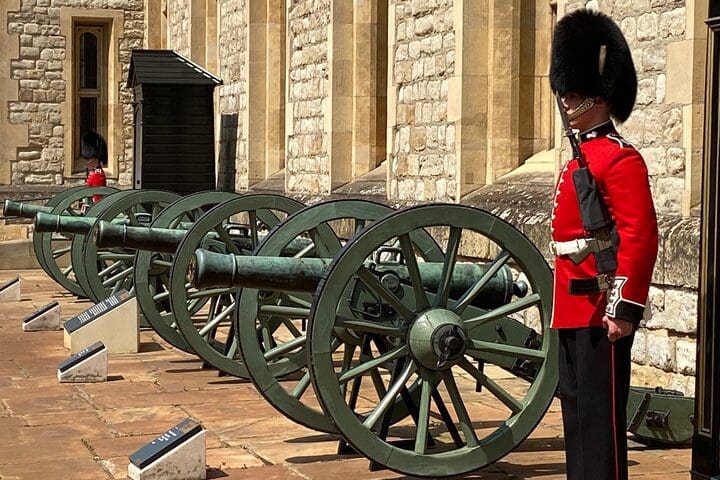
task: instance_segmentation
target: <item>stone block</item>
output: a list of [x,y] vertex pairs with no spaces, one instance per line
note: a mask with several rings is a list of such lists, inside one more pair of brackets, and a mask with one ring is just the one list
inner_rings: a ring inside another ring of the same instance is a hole
[[688,218],[678,219],[675,226],[667,232],[667,236],[664,242],[664,249],[663,268],[665,273],[664,284],[690,288],[697,288],[698,282],[698,263],[700,228],[700,218]]
[[49,331],[60,330],[61,326],[61,316],[59,303],[55,301],[34,312],[23,320],[22,325],[22,331]]
[[[78,328],[70,330],[68,322],[64,324],[63,339],[63,344],[73,354],[78,352],[98,341],[102,341],[110,353],[137,353],[139,345],[139,317],[136,298],[133,296],[94,317],[90,320],[82,323]],[[95,307],[91,308],[83,314],[86,314]]]
[[203,480],[207,478],[206,469],[206,431],[202,430],[186,441],[161,456],[156,460],[142,469],[131,462],[128,466],[128,477],[134,480],[172,480],[181,478],[185,480]]
[[647,330],[647,364],[667,372],[674,370],[674,350],[673,339],[667,335],[667,331],[657,331]]
[[640,329],[636,331],[631,352],[631,358],[634,363],[643,365],[647,363],[648,354],[647,351],[647,337],[645,329]]
[[21,300],[21,291],[22,283],[21,278],[17,277],[9,281],[0,284],[0,302],[15,302]]
[[678,339],[676,342],[676,350],[675,354],[676,364],[676,371],[679,373],[689,375],[695,375],[696,369],[696,362],[697,348],[696,341],[692,339]]
[[107,381],[108,365],[108,351],[102,342],[97,342],[61,363],[58,368],[57,375],[59,383],[95,383]]

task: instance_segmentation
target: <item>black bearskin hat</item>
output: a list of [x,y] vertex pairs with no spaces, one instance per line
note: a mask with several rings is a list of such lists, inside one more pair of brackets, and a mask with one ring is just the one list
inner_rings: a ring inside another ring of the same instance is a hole
[[84,134],[81,139],[81,147],[80,156],[85,159],[98,158],[100,164],[103,166],[107,166],[107,145],[103,137],[95,132],[91,131]]
[[585,97],[602,97],[610,106],[611,115],[620,122],[624,122],[629,117],[635,102],[637,90],[637,78],[630,50],[621,30],[611,18],[602,13],[586,9],[580,9],[567,14],[557,24],[553,35],[551,61],[549,77],[552,90],[561,96],[573,92]]

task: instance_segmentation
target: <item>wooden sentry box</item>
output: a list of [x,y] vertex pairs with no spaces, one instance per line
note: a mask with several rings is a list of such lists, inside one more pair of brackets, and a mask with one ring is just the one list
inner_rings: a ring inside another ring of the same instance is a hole
[[171,50],[134,50],[132,54],[127,86],[134,91],[134,156],[133,189],[161,189],[183,194],[206,190],[214,190],[216,185],[216,174],[214,146],[214,118],[213,89],[223,81],[196,64]]

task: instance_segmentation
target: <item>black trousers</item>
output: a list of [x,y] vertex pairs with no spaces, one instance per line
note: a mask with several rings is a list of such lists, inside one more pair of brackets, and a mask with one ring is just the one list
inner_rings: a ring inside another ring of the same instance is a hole
[[608,340],[606,329],[599,327],[575,329],[559,329],[560,346],[559,371],[561,401],[566,451],[567,480],[624,480],[628,479],[627,464],[626,411],[630,379],[631,350],[634,334],[613,343]]

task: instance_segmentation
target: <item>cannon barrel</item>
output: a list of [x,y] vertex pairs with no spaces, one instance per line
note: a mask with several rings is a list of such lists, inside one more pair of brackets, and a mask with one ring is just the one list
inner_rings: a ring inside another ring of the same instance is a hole
[[38,212],[35,216],[34,227],[36,232],[70,233],[79,234],[87,234],[93,225],[96,219],[93,217],[67,216],[49,214],[44,212]]
[[97,246],[102,248],[115,247],[131,248],[150,251],[168,253],[174,252],[186,233],[186,230],[148,227],[140,227],[125,225],[119,225],[104,221],[101,221],[98,228],[95,233],[95,242]]
[[[221,254],[202,249],[198,249],[190,266],[190,282],[198,288],[229,287],[254,288],[264,290],[295,291],[314,292],[332,259],[247,256]],[[477,296],[473,304],[481,308],[491,308],[508,303],[514,295],[521,297],[527,295],[527,285],[522,281],[514,282],[510,268],[504,265],[491,279]],[[459,263],[455,265],[449,293],[451,298],[458,298],[466,291],[472,287],[487,270],[487,265],[471,263]],[[402,264],[384,265],[378,269],[381,282],[391,289],[409,284],[409,274],[406,266]],[[418,266],[424,287],[430,291],[437,291],[442,275],[443,263],[419,262]]]
[[37,213],[41,212],[48,213],[52,212],[52,207],[28,203],[17,202],[10,200],[4,200],[3,216],[8,217],[14,216],[16,217],[33,218]]
[[[130,226],[101,221],[95,233],[95,241],[97,246],[101,248],[118,247],[129,248],[164,253],[174,253],[187,231],[193,224],[180,223],[176,229]],[[239,249],[250,250],[254,249],[253,240],[249,236],[249,230],[232,225],[225,229],[230,239]],[[308,238],[296,238],[282,251],[286,255],[293,255],[306,248],[311,242]],[[205,238],[221,241],[220,237],[217,232],[209,232]],[[236,231],[243,232],[239,236]],[[260,240],[264,235],[260,233]]]

